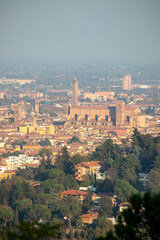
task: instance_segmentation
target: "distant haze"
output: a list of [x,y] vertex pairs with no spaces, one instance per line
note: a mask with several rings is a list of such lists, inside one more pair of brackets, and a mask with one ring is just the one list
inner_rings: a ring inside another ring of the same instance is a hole
[[77,60],[98,61],[155,61],[160,61],[160,0],[0,0],[0,59],[7,58],[43,59],[50,59],[54,61],[73,61]]

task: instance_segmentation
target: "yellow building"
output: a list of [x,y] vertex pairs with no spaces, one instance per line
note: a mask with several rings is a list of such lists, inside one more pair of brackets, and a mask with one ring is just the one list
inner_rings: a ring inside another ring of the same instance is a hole
[[20,145],[15,145],[15,147],[14,151],[21,151]]
[[21,132],[25,134],[27,134],[33,132],[35,129],[35,127],[26,125],[27,126],[19,126],[19,132]]
[[28,142],[27,144],[23,145],[23,150],[40,150],[41,146],[39,144],[35,144]]
[[13,125],[8,125],[0,129],[0,132],[6,133],[10,132],[8,133],[13,132],[17,132],[18,128],[16,127],[11,126]]
[[54,133],[54,125],[35,126],[31,126],[25,125],[27,126],[20,126],[19,128],[19,132],[21,132],[25,134],[28,134],[32,132],[38,133],[42,135],[50,134],[53,135]]
[[51,134],[52,136],[54,133],[54,125],[45,125],[43,126],[39,126],[35,127],[35,128],[34,132],[44,135],[50,134],[49,135]]
[[15,174],[16,174],[16,171],[14,170],[5,170],[2,174],[0,171],[0,180],[10,178]]
[[76,179],[81,181],[83,180],[83,176],[86,175],[93,175],[91,174],[95,175],[100,171],[101,167],[102,166],[98,163],[100,162],[93,161],[95,162],[83,162],[76,165],[75,166],[75,177]]

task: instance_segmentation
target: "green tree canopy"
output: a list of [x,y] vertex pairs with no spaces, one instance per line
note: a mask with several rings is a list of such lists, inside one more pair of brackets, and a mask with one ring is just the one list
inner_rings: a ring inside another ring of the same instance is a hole
[[14,205],[15,208],[19,210],[17,211],[23,211],[24,210],[33,204],[31,199],[26,199],[28,198],[21,200],[17,200]]
[[152,169],[149,173],[148,178],[148,186],[149,190],[153,192],[154,193],[159,193],[160,191],[160,170],[156,169]]
[[122,202],[128,201],[130,196],[133,194],[135,194],[139,192],[131,185],[130,185],[128,181],[124,179],[120,179],[122,180],[117,180],[114,187],[115,193],[118,197],[119,201]]
[[30,185],[28,181],[24,181],[22,182],[17,182],[16,185],[13,185],[11,190],[10,193],[10,204],[12,205],[14,204],[16,200],[21,200],[25,198],[32,198],[33,196],[33,190]]
[[119,176],[120,178],[124,178],[125,179],[131,183],[135,183],[136,182],[138,177],[137,173],[140,171],[141,167],[141,165],[139,159],[133,154],[128,154],[128,156],[127,156],[121,160],[121,164],[120,164],[118,169],[119,171]]
[[45,169],[49,169],[53,167],[52,162],[52,152],[51,148],[43,148],[39,151],[38,155],[40,156],[41,160],[41,164],[45,166]]
[[65,173],[61,170],[53,168],[48,170],[47,170],[44,175],[45,179],[55,179],[61,181],[64,179],[65,175]]
[[26,167],[25,169],[18,169],[18,171],[16,175],[19,176],[20,176],[27,180],[34,180],[35,173],[35,169],[30,167]]
[[101,192],[106,193],[113,192],[114,188],[113,190],[114,183],[112,179],[107,177],[103,180],[97,180],[95,184],[96,190],[96,192]]
[[43,139],[37,143],[41,144],[40,145],[44,147],[45,146],[51,146],[51,143],[49,139],[47,138],[46,137],[44,141]]
[[71,221],[73,217],[79,216],[79,215],[81,212],[81,207],[79,201],[73,197],[66,197],[63,199],[63,203],[61,209],[60,207],[60,211],[63,217],[67,219],[68,219],[69,223],[69,226],[71,230],[72,222],[73,221]]
[[114,230],[113,226],[110,220],[109,220],[105,217],[104,216],[100,216],[99,218],[98,216],[98,219],[94,221],[93,226],[95,230],[95,237],[97,238],[101,237],[99,236],[105,237],[106,233],[107,232],[111,230]]
[[11,223],[13,221],[14,213],[11,207],[10,207],[6,205],[0,205],[0,222],[4,225],[2,226],[6,226],[7,223]]
[[112,201],[110,197],[106,196],[105,196],[101,198],[100,201],[100,210],[99,208],[100,212],[101,217],[102,216],[106,216],[111,217],[113,212],[112,209]]
[[52,194],[41,193],[37,193],[39,194],[36,194],[34,201],[36,204],[48,205],[52,198]]
[[86,156],[81,156],[80,154],[76,154],[71,157],[71,162],[75,165],[82,162],[88,162],[89,160],[90,159]]
[[50,193],[57,192],[57,193],[63,191],[64,189],[63,185],[62,184],[58,184],[58,181],[54,179],[48,179],[45,181],[41,182],[41,188],[44,192],[45,193],[52,194]]
[[130,207],[127,209],[123,210],[122,214],[119,216],[118,223],[119,224],[115,225],[115,230],[116,234],[112,233],[114,232],[109,232],[106,237],[102,237],[98,239],[101,240],[154,240],[159,240],[160,238],[160,193],[153,195],[150,194],[152,193],[146,192],[143,196],[138,194],[131,196],[130,201]]
[[47,206],[45,206],[41,204],[34,204],[32,205],[28,208],[26,209],[25,214],[25,219],[29,221],[36,221],[34,220],[40,221],[40,220],[48,222],[51,218],[51,216],[52,216],[50,211]]
[[66,146],[65,147],[64,146],[58,154],[56,158],[55,165],[55,167],[59,169],[59,170],[63,170],[66,174],[74,174],[74,166],[72,162]]
[[61,224],[53,225],[47,225],[43,223],[35,222],[35,221],[30,223],[28,222],[23,222],[17,225],[15,225],[11,228],[3,228],[5,229],[1,230],[0,235],[3,237],[0,239],[5,240],[11,240],[15,239],[24,240],[44,240],[50,238],[48,239],[53,239],[57,238],[60,232],[60,228],[62,231],[62,226]]
[[110,166],[111,164],[110,160],[113,159],[114,159],[116,152],[116,147],[114,143],[113,145],[113,141],[111,139],[107,139],[104,143],[96,148],[95,153],[94,151],[92,156],[91,156],[94,160],[98,160],[102,162],[106,162],[106,164]]
[[8,206],[11,202],[11,192],[14,188],[14,187],[17,183],[21,183],[24,182],[24,178],[19,176],[15,176],[10,179],[6,180],[2,183],[1,182],[0,189],[0,203],[6,205],[8,204]]
[[70,140],[69,143],[80,142],[79,138],[77,136],[73,136]]
[[[142,171],[147,172],[149,171],[153,164],[155,159],[156,145],[153,137],[149,134],[144,135],[140,134],[136,128],[132,137],[132,150],[134,149],[138,149],[139,151],[139,159],[142,167]],[[135,152],[134,150],[133,154]]]

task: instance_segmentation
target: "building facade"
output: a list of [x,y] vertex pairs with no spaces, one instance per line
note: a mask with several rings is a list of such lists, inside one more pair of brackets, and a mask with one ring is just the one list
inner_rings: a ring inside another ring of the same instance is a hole
[[98,174],[101,168],[101,164],[100,166],[99,162],[92,161],[90,162],[83,162],[76,165],[75,166],[75,178],[80,181],[84,180],[83,179],[84,174],[85,175],[90,175],[91,177],[92,173],[94,175]]
[[131,88],[131,75],[125,75],[123,78],[123,89],[126,90],[131,90],[132,86]]
[[145,114],[142,114],[140,109],[138,107],[126,106],[124,101],[118,101],[113,104],[107,103],[109,104],[103,105],[78,105],[78,80],[74,78],[73,85],[73,89],[72,106],[70,107],[70,111],[68,116],[67,119],[66,125],[75,125],[82,126],[82,125],[90,127],[96,126],[100,126],[104,127],[109,126],[113,126],[111,125],[118,127],[124,126],[128,126],[136,128],[145,127]]
[[98,126],[106,127],[112,126],[112,125],[117,127],[120,126],[128,126],[136,128],[145,127],[145,114],[142,114],[140,109],[138,107],[126,106],[124,102],[122,101],[116,101],[118,102],[114,105],[107,106],[103,105],[93,106],[71,106],[70,110],[70,114],[68,116],[66,124],[69,125],[85,126],[89,127]]

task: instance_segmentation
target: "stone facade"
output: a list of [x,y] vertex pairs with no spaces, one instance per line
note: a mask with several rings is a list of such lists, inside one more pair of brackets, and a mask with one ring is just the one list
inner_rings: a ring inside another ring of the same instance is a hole
[[77,106],[71,106],[70,110],[70,114],[68,116],[66,124],[71,125],[85,125],[89,127],[94,126],[129,126],[137,128],[141,127],[145,127],[145,115],[141,113],[141,110],[137,107],[129,107],[124,105],[126,104],[122,101],[116,101],[118,102],[114,105],[108,105],[86,106],[81,105]]
[[[145,127],[145,115],[141,113],[141,111],[138,107],[134,107],[126,106],[124,101],[118,101],[114,104],[98,105],[78,105],[78,81],[76,78],[73,80],[72,99],[72,106],[70,107],[70,111],[67,120],[66,125],[77,125],[81,126],[84,125],[90,127],[97,126],[106,127],[112,126],[112,125],[117,127],[126,126],[135,127],[133,128]],[[127,74],[126,79],[131,81],[131,76]]]

